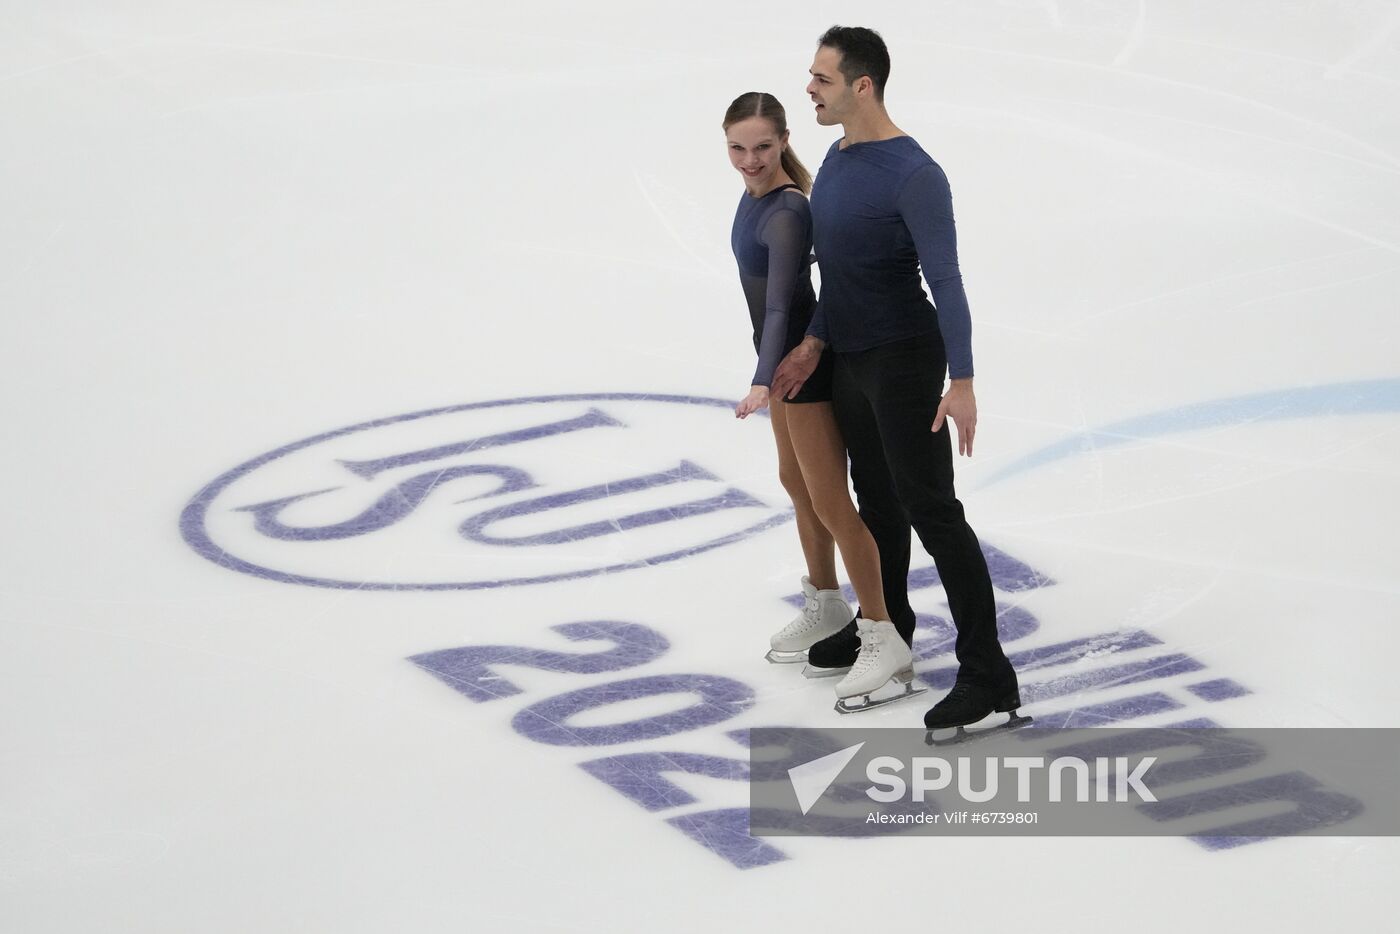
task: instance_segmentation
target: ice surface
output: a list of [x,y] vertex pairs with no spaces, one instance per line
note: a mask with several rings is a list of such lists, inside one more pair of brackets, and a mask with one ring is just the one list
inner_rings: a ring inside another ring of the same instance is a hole
[[[785,839],[749,847],[692,815],[746,804],[737,730],[766,725],[833,725],[831,685],[761,661],[803,571],[764,420],[731,417],[752,368],[752,348],[727,233],[740,182],[725,161],[719,119],[738,92],[770,89],[788,105],[795,147],[813,169],[835,134],[812,121],[802,93],[816,35],[837,20],[880,28],[893,51],[889,109],[950,175],[974,325],[981,418],[975,459],[959,461],[959,487],[975,529],[996,552],[1003,628],[1041,716],[1157,725],[1207,717],[1226,726],[1395,726],[1400,437],[1395,301],[1400,278],[1400,15],[1393,4],[1055,2],[796,4],[242,2],[9,4],[0,14],[0,290],[6,491],[0,569],[0,931],[866,931],[872,892],[900,892],[879,927],[962,931],[1107,925],[1145,931],[1374,929],[1397,910],[1394,839],[1295,839],[1213,853],[1180,839]],[[939,588],[921,586],[923,678],[946,685],[950,658]],[[862,725],[915,726],[925,705],[912,702],[870,713]],[[451,457],[345,467],[471,441]],[[502,441],[598,412],[612,423]],[[640,717],[675,733],[647,738],[609,727]],[[257,532],[254,506],[295,497],[263,512],[285,537]],[[700,768],[708,773],[654,777],[658,762]]]

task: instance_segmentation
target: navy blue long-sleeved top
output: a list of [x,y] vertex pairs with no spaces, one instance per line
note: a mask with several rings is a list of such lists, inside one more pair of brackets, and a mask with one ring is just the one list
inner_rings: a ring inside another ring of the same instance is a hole
[[758,364],[751,385],[771,386],[774,371],[784,355],[802,341],[812,318],[816,299],[811,280],[812,216],[807,198],[796,188],[778,188],[757,199],[744,192],[737,208],[730,237],[751,319]]
[[[951,194],[944,172],[911,137],[851,144],[842,150],[839,141],[831,146],[817,175],[811,198],[816,256],[822,275],[820,303],[808,332],[824,340],[837,352],[854,352],[933,331],[941,332],[951,378],[973,377],[970,313],[959,270]],[[920,267],[932,293],[932,305],[925,294],[920,279]]]

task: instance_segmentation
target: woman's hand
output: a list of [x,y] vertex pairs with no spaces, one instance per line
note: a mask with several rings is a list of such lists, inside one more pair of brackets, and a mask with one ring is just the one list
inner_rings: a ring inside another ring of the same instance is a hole
[[757,411],[767,408],[769,404],[769,389],[764,386],[752,386],[748,394],[735,408],[736,417],[742,419]]

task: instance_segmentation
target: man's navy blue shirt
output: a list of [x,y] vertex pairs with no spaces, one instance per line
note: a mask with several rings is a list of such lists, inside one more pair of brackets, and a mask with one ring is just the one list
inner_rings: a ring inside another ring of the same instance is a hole
[[[820,301],[808,333],[825,340],[836,352],[853,352],[932,332],[941,332],[951,378],[973,377],[970,314],[960,274],[950,188],[942,170],[910,136],[854,144],[842,149],[839,141],[831,146],[817,175],[811,197],[815,252],[821,273]],[[920,282],[920,267],[934,297],[931,303]]]

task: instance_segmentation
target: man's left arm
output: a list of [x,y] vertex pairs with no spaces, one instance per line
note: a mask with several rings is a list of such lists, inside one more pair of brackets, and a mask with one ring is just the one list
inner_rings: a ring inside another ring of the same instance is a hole
[[895,204],[913,238],[923,273],[931,292],[946,353],[951,384],[941,401],[930,430],[936,432],[942,429],[946,418],[951,417],[957,428],[959,453],[971,457],[976,428],[977,409],[973,386],[973,361],[971,343],[971,317],[958,263],[956,236],[950,187],[940,167],[932,162],[916,171],[906,182]]

